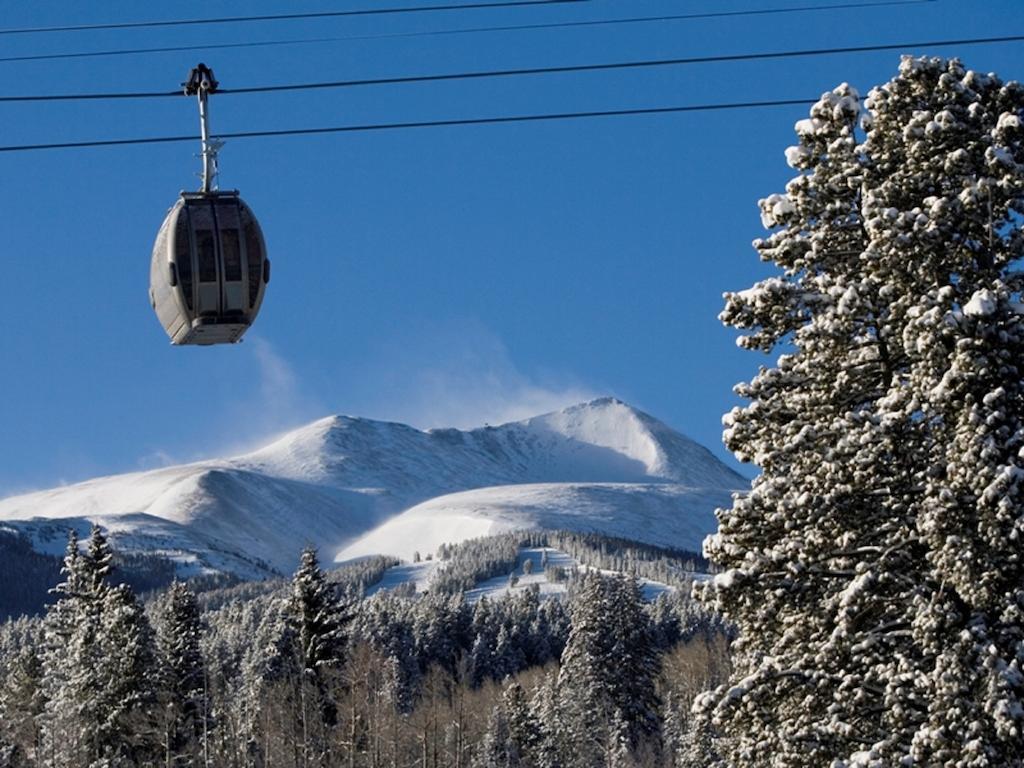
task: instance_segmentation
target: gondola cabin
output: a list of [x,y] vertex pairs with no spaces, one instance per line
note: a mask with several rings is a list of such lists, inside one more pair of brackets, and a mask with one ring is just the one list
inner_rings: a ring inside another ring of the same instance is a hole
[[270,266],[261,229],[255,217],[236,192],[212,191],[191,193],[184,192],[169,212],[158,233],[152,254],[150,281],[150,301],[160,321],[174,345],[206,345],[237,342],[253,322],[259,310],[270,275]]

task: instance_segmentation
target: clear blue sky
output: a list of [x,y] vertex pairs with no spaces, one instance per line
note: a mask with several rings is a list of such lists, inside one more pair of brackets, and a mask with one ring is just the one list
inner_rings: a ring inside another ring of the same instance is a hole
[[[734,334],[716,321],[724,290],[744,288],[767,273],[749,243],[761,233],[755,200],[782,189],[791,175],[782,155],[805,108],[790,108],[229,142],[222,154],[221,186],[239,189],[261,220],[275,270],[262,313],[242,345],[210,348],[172,348],[147,303],[147,282],[152,239],[179,190],[196,187],[197,145],[177,144],[0,155],[0,234],[5,269],[0,343],[0,494],[241,450],[291,426],[334,412],[399,420],[422,426],[491,424],[607,393],[633,403],[707,445],[722,457],[720,416],[735,403],[731,385],[752,375],[764,360],[735,348]],[[171,89],[199,59],[211,65],[224,87],[368,77],[1024,33],[1024,6],[1013,0],[969,3],[939,0],[913,5],[636,25],[411,38],[41,62],[2,63],[4,94]],[[214,132],[816,96],[845,80],[865,90],[893,76],[899,54],[890,52],[779,61],[266,95],[213,97]],[[0,56],[347,35],[637,15],[833,4],[838,0],[594,0],[567,6],[143,30],[0,36]],[[0,144],[191,133],[197,129],[194,102],[185,98],[150,101],[0,105]],[[3,3],[3,27],[368,7],[385,0],[307,0],[303,2],[80,3]],[[1024,77],[1020,44],[937,50],[1009,79]],[[428,0],[388,0],[388,5],[431,4]]]

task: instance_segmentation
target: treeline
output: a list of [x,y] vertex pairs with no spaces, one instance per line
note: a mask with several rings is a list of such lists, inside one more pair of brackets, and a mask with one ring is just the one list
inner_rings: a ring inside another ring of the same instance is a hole
[[[0,620],[41,613],[48,602],[52,602],[50,592],[60,580],[62,563],[61,558],[36,551],[28,538],[13,531],[0,530]],[[116,553],[115,563],[122,581],[127,584],[137,593],[166,588],[174,580],[176,567],[172,561],[161,556],[123,553]]]
[[444,563],[433,575],[430,582],[430,590],[447,594],[460,594],[471,589],[480,582],[495,577],[509,574],[516,566],[520,548],[527,542],[521,533],[511,533],[497,536],[467,540],[456,545],[441,545],[437,554]]
[[40,553],[34,550],[28,539],[12,531],[0,530],[0,620],[25,614],[33,614],[41,610],[48,597],[49,590],[59,581],[61,562],[59,558]]
[[569,531],[539,531],[530,533],[530,537],[544,543],[539,546],[548,546],[570,555],[578,561],[591,567],[623,573],[679,587],[689,587],[695,572],[708,572],[714,570],[712,566],[702,555],[690,551],[657,546],[600,534]]
[[0,765],[74,766],[195,765],[236,766],[524,766],[576,768],[619,765],[677,766],[700,734],[687,734],[685,713],[692,697],[724,674],[726,642],[720,625],[677,590],[646,606],[634,579],[585,573],[574,581],[567,601],[541,600],[535,589],[469,606],[460,595],[434,591],[416,600],[386,592],[366,600],[360,595],[393,561],[379,558],[325,575],[310,550],[290,583],[210,585],[200,596],[179,582],[144,607],[128,587],[111,584],[113,557],[101,531],[94,529],[85,553],[69,541],[56,601],[42,620],[11,622],[0,635]]
[[710,569],[707,561],[697,553],[654,546],[595,533],[583,533],[567,531],[518,531],[499,535],[467,540],[455,545],[445,544],[438,548],[437,557],[444,563],[431,578],[430,589],[450,594],[458,594],[469,590],[484,580],[512,573],[517,566],[521,547],[548,547],[565,553],[587,567],[618,572],[688,589],[695,572]]

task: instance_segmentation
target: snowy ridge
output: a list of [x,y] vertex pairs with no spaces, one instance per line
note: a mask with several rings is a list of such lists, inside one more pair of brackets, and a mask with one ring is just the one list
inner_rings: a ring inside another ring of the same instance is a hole
[[245,577],[292,570],[303,545],[319,546],[324,560],[379,552],[402,555],[417,548],[515,528],[551,527],[602,532],[683,548],[698,548],[701,537],[714,530],[713,508],[729,502],[729,491],[746,488],[748,482],[720,462],[706,449],[649,416],[617,400],[604,398],[519,422],[465,431],[453,429],[418,430],[406,425],[345,416],[328,417],[292,431],[262,449],[242,456],[115,476],[0,500],[0,520],[5,527],[25,533],[43,551],[60,552],[68,526],[83,532],[95,521],[110,531],[115,547],[134,552],[158,552],[179,561],[185,573],[208,570],[229,571]]

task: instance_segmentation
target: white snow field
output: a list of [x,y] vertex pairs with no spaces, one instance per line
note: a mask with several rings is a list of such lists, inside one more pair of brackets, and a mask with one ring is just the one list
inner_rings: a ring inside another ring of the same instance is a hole
[[378,592],[395,589],[407,583],[413,583],[417,593],[425,592],[429,587],[430,579],[440,564],[440,561],[433,560],[416,563],[407,563],[391,567],[386,570],[381,580],[366,588],[366,596],[372,596]]
[[594,532],[657,545],[699,552],[703,538],[716,528],[714,508],[729,504],[730,492],[722,489],[696,489],[674,484],[586,483],[546,483],[496,486],[441,496],[422,503],[394,517],[342,549],[338,554],[339,561],[375,554],[388,554],[410,561],[414,551],[436,552],[440,545],[517,530],[568,530],[580,532]]
[[92,521],[109,531],[114,547],[125,551],[162,554],[179,562],[183,575],[206,571],[230,572],[246,578],[293,570],[303,545],[318,546],[324,561],[381,553],[411,559],[412,551],[433,552],[437,545],[511,529],[552,528],[600,532],[651,543],[694,549],[715,528],[714,507],[729,504],[731,491],[744,490],[750,483],[714,457],[708,450],[651,417],[615,399],[604,398],[519,422],[465,431],[450,429],[419,430],[405,425],[344,416],[327,417],[289,433],[264,448],[244,456],[108,477],[0,500],[0,527],[27,533],[41,551],[61,553],[71,526],[84,538]]

